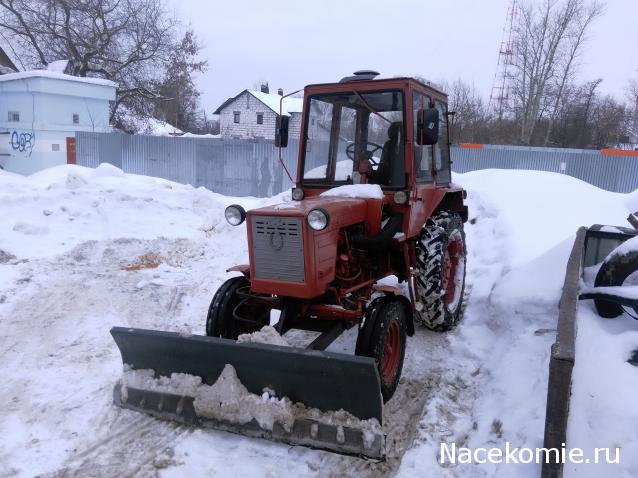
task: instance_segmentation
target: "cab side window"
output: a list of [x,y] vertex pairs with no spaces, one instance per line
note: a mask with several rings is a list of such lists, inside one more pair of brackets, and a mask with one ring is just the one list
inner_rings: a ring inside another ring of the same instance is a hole
[[413,112],[414,136],[413,140],[414,158],[414,169],[417,182],[430,182],[433,180],[432,173],[433,147],[429,146],[419,146],[417,143],[417,133],[416,129],[417,121],[417,116],[419,109],[423,109],[429,107],[431,99],[427,96],[417,92],[413,92]]
[[450,162],[449,151],[448,123],[447,106],[443,103],[436,101],[435,106],[439,111],[439,141],[433,146],[435,157],[436,181],[439,184],[449,184],[451,180]]

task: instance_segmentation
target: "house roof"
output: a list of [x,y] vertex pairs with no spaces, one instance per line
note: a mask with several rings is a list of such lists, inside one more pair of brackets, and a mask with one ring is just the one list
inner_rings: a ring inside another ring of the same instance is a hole
[[[214,114],[218,114],[245,93],[247,93],[253,96],[267,107],[277,114],[279,115],[281,96],[277,94],[264,93],[259,91],[246,89],[244,90],[234,97],[230,98],[223,103],[215,110]],[[303,98],[285,97],[281,106],[282,108],[282,114],[288,116],[293,113],[301,113],[303,109]]]
[[11,57],[7,52],[7,44],[6,46],[3,41],[0,45],[0,66],[16,71],[19,71],[15,64]]
[[79,77],[48,70],[29,70],[21,72],[0,75],[0,82],[31,78],[47,78],[65,80],[93,84],[97,85],[117,87],[117,84],[109,80],[99,78]]

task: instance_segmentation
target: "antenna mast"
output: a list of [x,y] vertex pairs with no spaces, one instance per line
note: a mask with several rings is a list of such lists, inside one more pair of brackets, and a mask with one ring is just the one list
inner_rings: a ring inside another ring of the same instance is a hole
[[500,121],[504,114],[508,109],[510,97],[510,90],[511,68],[514,62],[514,48],[512,38],[514,23],[517,12],[517,0],[511,0],[508,9],[499,52],[496,71],[490,97],[488,108],[495,113]]

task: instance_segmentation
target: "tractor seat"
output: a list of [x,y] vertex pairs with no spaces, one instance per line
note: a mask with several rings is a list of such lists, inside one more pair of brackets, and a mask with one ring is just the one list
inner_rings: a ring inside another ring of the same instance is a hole
[[392,185],[394,182],[394,174],[396,161],[402,156],[402,134],[403,125],[401,121],[390,123],[388,130],[388,139],[384,144],[378,167],[371,175],[370,182],[374,184],[387,185]]

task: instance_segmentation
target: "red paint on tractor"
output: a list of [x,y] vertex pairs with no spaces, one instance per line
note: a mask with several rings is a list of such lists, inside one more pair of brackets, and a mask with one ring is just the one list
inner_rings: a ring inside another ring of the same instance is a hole
[[382,378],[387,384],[391,383],[395,376],[397,371],[397,368],[401,353],[400,343],[401,341],[400,327],[397,321],[392,321],[389,326],[387,334],[385,338],[384,349],[381,364]]

